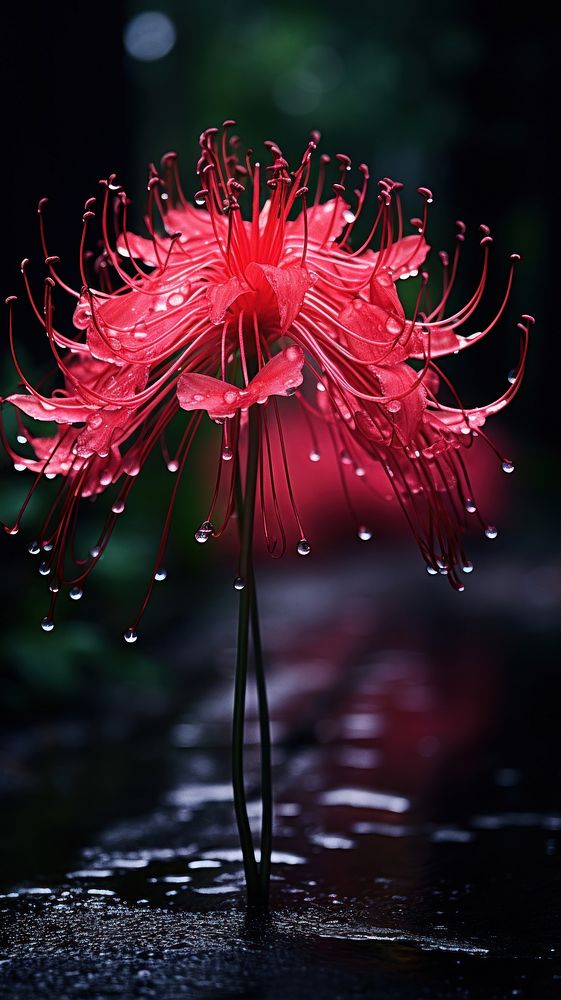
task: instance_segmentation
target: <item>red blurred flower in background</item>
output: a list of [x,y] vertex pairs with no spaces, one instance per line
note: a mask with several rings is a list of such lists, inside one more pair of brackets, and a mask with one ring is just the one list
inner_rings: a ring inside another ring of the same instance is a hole
[[[423,207],[410,235],[403,235],[400,184],[386,178],[380,181],[373,216],[361,239],[357,235],[367,213],[368,169],[359,165],[360,188],[347,192],[352,163],[345,155],[314,157],[319,137],[315,132],[293,173],[276,143],[266,143],[271,162],[265,168],[249,155],[239,158],[237,137],[226,138],[229,124],[203,133],[197,171],[202,182],[193,207],[183,195],[173,154],[164,157],[161,174],[151,169],[146,220],[148,237],[135,236],[127,227],[128,197],[112,176],[106,181],[101,213],[102,252],[96,257],[86,252],[87,233],[94,217],[94,199],[86,203],[80,257],[82,288],[75,292],[58,276],[58,258],[48,255],[40,203],[41,234],[48,272],[41,306],[33,301],[24,260],[24,278],[36,315],[45,328],[63,385],[49,393],[28,383],[15,357],[10,299],[11,350],[25,391],[7,398],[18,414],[18,441],[28,443],[32,454],[18,454],[4,438],[16,468],[32,470],[37,477],[61,475],[64,483],[31,552],[45,551],[44,573],[51,576],[52,603],[42,627],[51,630],[57,593],[68,585],[76,596],[106,546],[136,477],[154,447],[161,447],[169,469],[177,475],[147,597],[159,576],[179,483],[204,412],[221,427],[221,448],[215,488],[206,515],[195,536],[200,543],[222,534],[236,506],[236,491],[250,408],[258,407],[257,501],[267,550],[276,557],[284,552],[288,528],[282,497],[288,498],[299,554],[310,552],[293,485],[278,396],[295,396],[289,405],[301,416],[301,435],[311,462],[320,460],[318,437],[332,449],[352,513],[354,492],[346,480],[350,470],[370,489],[373,467],[381,470],[416,539],[429,572],[445,574],[456,589],[462,589],[460,569],[471,570],[462,543],[469,513],[479,517],[466,462],[476,435],[488,443],[483,427],[487,418],[508,404],[522,381],[531,316],[522,317],[520,359],[506,391],[490,405],[466,409],[438,365],[438,359],[479,342],[500,320],[509,294],[517,255],[512,255],[504,299],[496,314],[475,333],[470,327],[486,285],[491,236],[483,226],[481,274],[472,297],[461,309],[449,310],[465,228],[460,224],[452,260],[440,253],[439,302],[431,302],[424,262],[430,249],[425,238],[430,191],[419,187]],[[74,536],[80,499],[100,494],[113,484],[120,484],[98,542],[85,560],[75,555]],[[73,335],[55,326],[53,302],[57,287],[76,298]],[[407,317],[397,292],[397,279],[420,276],[413,314]],[[165,432],[181,411],[187,412],[179,446],[170,456]],[[21,415],[57,424],[51,437],[32,437]],[[333,197],[322,200],[329,173],[334,168]],[[132,642],[146,602],[124,638]],[[360,538],[370,538],[370,529],[354,519]],[[512,462],[499,455],[505,471],[512,471]],[[490,538],[497,531],[480,520]],[[8,531],[16,533],[22,514]]]

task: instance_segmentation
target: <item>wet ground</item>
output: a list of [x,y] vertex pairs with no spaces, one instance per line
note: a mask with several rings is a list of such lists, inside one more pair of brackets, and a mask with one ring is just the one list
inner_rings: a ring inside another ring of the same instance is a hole
[[[276,806],[273,892],[270,916],[246,913],[230,795],[228,751],[234,602],[228,597],[196,628],[170,637],[164,656],[192,660],[193,683],[175,713],[148,727],[120,727],[119,718],[85,731],[81,720],[61,720],[49,730],[12,733],[3,750],[9,764],[2,829],[0,995],[12,998],[239,998],[341,1000],[368,998],[561,997],[561,814],[558,640],[561,578],[555,563],[488,563],[461,597],[399,565],[378,579],[360,562],[339,573],[285,570],[263,582],[263,612],[274,723]],[[247,759],[252,820],[259,823],[255,721],[249,723]]]

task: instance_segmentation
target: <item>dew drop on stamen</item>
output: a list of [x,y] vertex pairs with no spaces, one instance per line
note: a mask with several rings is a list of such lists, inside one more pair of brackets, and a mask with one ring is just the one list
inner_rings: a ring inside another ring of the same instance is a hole
[[138,636],[136,632],[131,628],[130,628],[124,633],[123,637],[125,641],[130,644],[136,642]]
[[464,501],[464,505],[467,512],[471,514],[476,513],[477,507],[473,499],[467,497]]
[[203,544],[207,542],[213,531],[213,524],[209,521],[204,521],[197,530],[194,535],[195,540],[200,544]]
[[18,434],[16,438],[17,442],[18,443],[22,445],[27,443],[28,440],[26,436],[21,434]]
[[11,527],[5,526],[4,529],[8,535],[14,536],[18,534],[19,530],[19,525],[15,525]]
[[315,463],[319,462],[321,457],[319,452],[313,450],[309,453],[309,457],[310,461]]
[[297,548],[297,553],[302,556],[306,556],[310,554],[311,546],[309,542],[303,537],[298,543]]
[[78,586],[73,586],[69,592],[69,597],[73,600],[80,600],[83,595],[83,590]]
[[233,451],[231,447],[225,446],[222,451],[222,461],[228,461],[232,460],[233,456]]
[[44,617],[41,622],[41,628],[46,632],[51,632],[54,628],[54,621],[48,617]]
[[200,207],[204,206],[206,203],[206,198],[201,196],[194,198],[195,204],[196,205]]
[[429,575],[434,576],[438,575],[438,570],[432,566],[427,564],[426,569],[426,570]]
[[179,463],[175,460],[170,460],[167,464],[168,471],[172,473],[176,473],[177,472],[179,467]]
[[125,509],[125,502],[122,500],[116,500],[112,506],[112,512],[117,515],[122,513]]
[[42,543],[42,547],[45,552],[49,552],[52,551],[53,547],[53,543],[46,541]]
[[491,539],[495,539],[498,535],[498,530],[495,526],[489,525],[485,528],[485,534],[487,538]]
[[50,567],[47,562],[42,562],[39,566],[38,570],[39,574],[43,576],[47,576],[49,575],[51,571]]
[[508,381],[510,384],[514,384],[516,380],[516,371],[513,369],[511,369],[507,377]]
[[32,555],[38,555],[41,550],[40,546],[37,541],[33,541],[29,546],[28,548],[28,552]]
[[507,474],[512,474],[515,470],[515,466],[510,460],[506,460],[502,462],[502,470]]
[[462,571],[467,574],[473,572],[474,567],[472,563],[468,561],[464,563],[462,567]]
[[369,541],[372,537],[372,533],[367,527],[362,525],[358,530],[358,538],[362,541]]
[[99,557],[101,550],[99,546],[95,546],[90,549],[90,556],[95,559]]
[[245,587],[245,581],[240,575],[233,580],[233,586],[236,591],[242,591]]
[[167,572],[165,568],[161,567],[154,573],[154,578],[156,582],[161,582],[165,580],[167,576]]

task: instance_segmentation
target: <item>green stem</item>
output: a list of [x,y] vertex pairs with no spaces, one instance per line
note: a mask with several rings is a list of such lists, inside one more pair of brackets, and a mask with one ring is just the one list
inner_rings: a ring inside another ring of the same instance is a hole
[[262,902],[266,903],[268,899],[271,867],[273,799],[272,789],[271,744],[269,713],[259,619],[255,578],[252,573],[252,591],[251,612],[252,634],[259,713],[261,764],[261,788],[262,808],[261,855],[259,867],[259,879]]
[[245,871],[248,902],[253,903],[261,902],[260,875],[255,858],[247,810],[243,766],[244,726],[249,646],[249,628],[252,615],[254,585],[253,578],[252,548],[259,451],[259,433],[258,414],[252,406],[249,411],[248,445],[245,490],[242,504],[238,504],[238,515],[241,519],[240,573],[245,584],[240,596],[237,657],[234,696],[232,739],[232,776],[235,811]]

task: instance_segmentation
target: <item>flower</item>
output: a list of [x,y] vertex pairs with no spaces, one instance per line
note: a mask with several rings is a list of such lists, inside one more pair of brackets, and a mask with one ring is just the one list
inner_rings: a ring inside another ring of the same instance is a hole
[[[183,195],[174,153],[163,158],[161,172],[150,169],[145,237],[128,230],[128,198],[114,176],[103,182],[100,218],[102,249],[97,257],[85,251],[96,204],[92,198],[85,205],[80,256],[82,288],[74,292],[58,275],[59,258],[49,255],[43,223],[44,201],[38,207],[47,274],[41,308],[33,301],[26,259],[21,266],[29,298],[47,334],[63,385],[49,394],[27,382],[16,358],[12,328],[13,296],[9,300],[11,350],[24,391],[6,397],[18,416],[19,442],[27,442],[31,455],[17,453],[4,435],[5,444],[17,470],[30,469],[39,479],[61,475],[65,483],[32,551],[46,550],[45,573],[51,575],[52,604],[42,626],[52,629],[55,601],[62,586],[80,589],[105,548],[135,480],[154,447],[161,447],[169,469],[177,474],[146,600],[125,637],[131,640],[161,567],[179,482],[204,413],[221,426],[220,458],[214,494],[196,537],[200,543],[221,535],[232,515],[249,408],[259,406],[259,502],[267,549],[276,557],[284,552],[288,528],[280,514],[279,495],[288,495],[301,555],[310,551],[294,495],[278,397],[295,396],[288,405],[300,408],[303,440],[310,438],[312,463],[321,457],[314,446],[314,426],[327,427],[347,494],[345,476],[350,469],[369,486],[368,470],[379,465],[411,528],[429,572],[445,574],[454,588],[463,589],[459,570],[471,570],[462,545],[469,513],[475,514],[490,538],[497,532],[480,518],[470,485],[466,458],[476,435],[492,445],[483,429],[486,419],[508,404],[521,384],[532,316],[522,317],[520,359],[504,393],[489,405],[466,409],[436,362],[483,339],[503,315],[518,255],[512,255],[504,300],[494,317],[476,333],[470,323],[484,293],[492,238],[482,226],[483,267],[474,294],[463,307],[448,313],[465,227],[459,222],[453,258],[440,252],[441,300],[429,305],[426,230],[431,191],[421,187],[422,216],[412,220],[413,232],[404,236],[399,182],[380,180],[372,217],[360,239],[357,235],[368,216],[369,172],[361,163],[359,189],[346,191],[353,164],[346,155],[315,157],[320,134],[314,132],[294,172],[276,143],[265,143],[271,162],[265,168],[248,153],[242,160],[228,121],[221,130],[203,132],[197,172],[202,185],[192,205]],[[75,559],[73,541],[79,502],[116,486],[111,511],[88,559]],[[54,320],[54,296],[60,291],[75,297],[74,333],[60,331]],[[417,301],[408,318],[396,289],[399,280],[417,278]],[[179,417],[184,421],[178,450],[170,457],[165,432]],[[32,437],[23,417],[57,425],[51,437]],[[335,170],[331,196],[322,200],[330,171]],[[455,406],[440,400],[438,391],[443,384]],[[360,538],[370,538],[371,529],[355,524]],[[6,530],[16,533],[27,500],[15,524]],[[501,457],[505,472],[512,471],[512,462]]]

